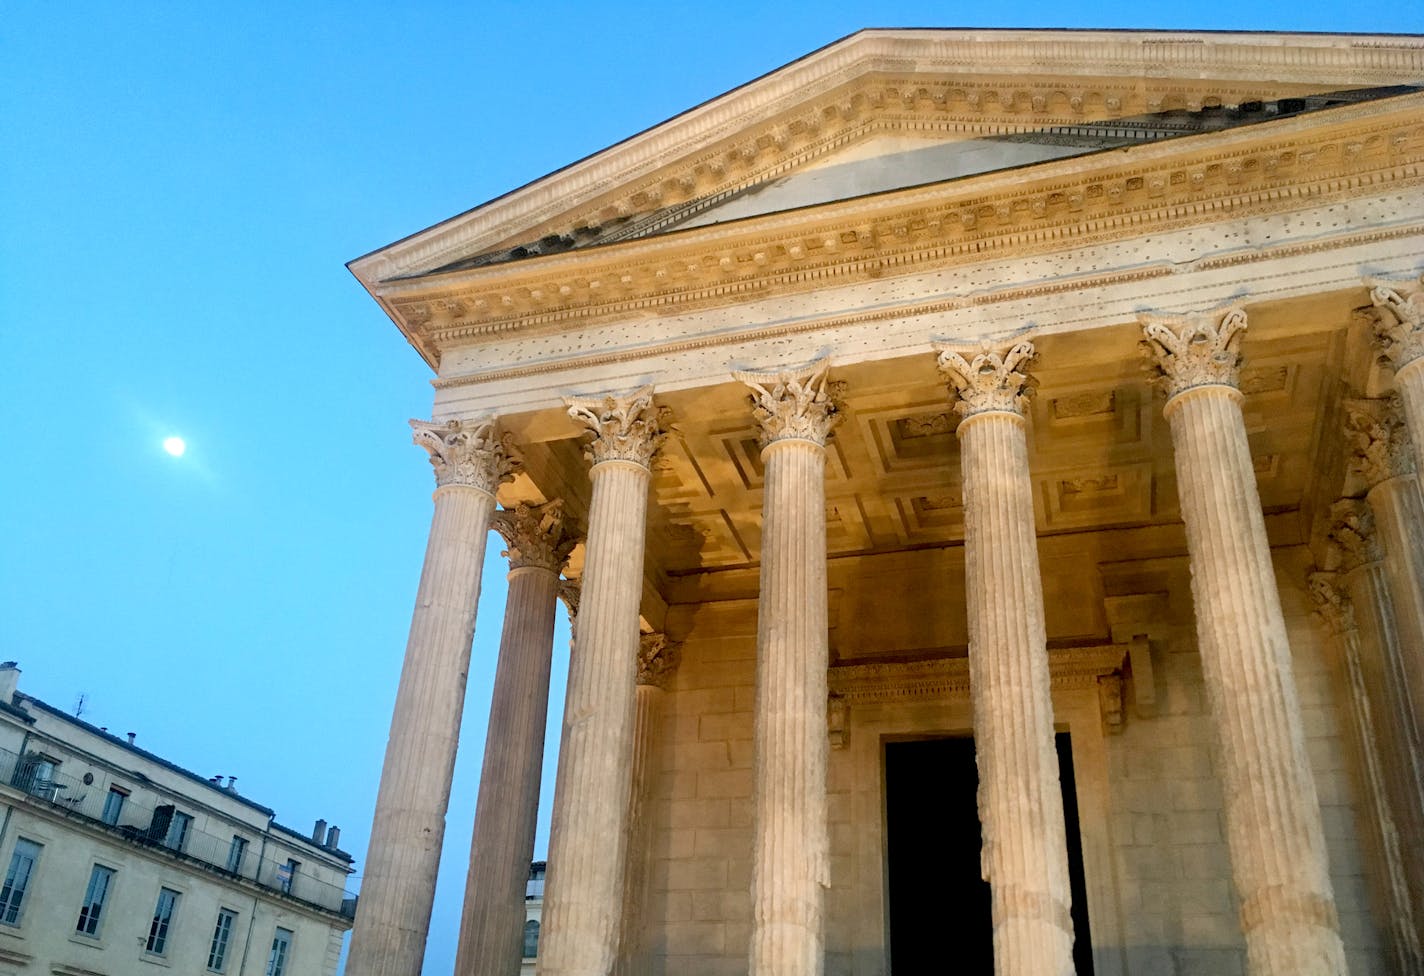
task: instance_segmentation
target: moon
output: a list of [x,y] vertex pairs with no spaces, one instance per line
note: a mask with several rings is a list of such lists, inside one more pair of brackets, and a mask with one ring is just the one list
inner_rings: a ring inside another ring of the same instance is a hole
[[180,457],[186,452],[186,443],[181,437],[175,436],[170,436],[163,441],[163,449],[170,455],[174,457]]

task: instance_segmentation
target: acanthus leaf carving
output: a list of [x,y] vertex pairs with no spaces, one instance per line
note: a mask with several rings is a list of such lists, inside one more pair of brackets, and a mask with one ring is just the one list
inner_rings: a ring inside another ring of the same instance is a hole
[[829,359],[824,358],[798,370],[769,372],[751,371],[733,371],[733,377],[753,390],[750,400],[754,415],[761,428],[760,442],[764,445],[787,439],[807,440],[824,446],[833,430],[843,418],[845,384],[828,381]]
[[1027,372],[1037,361],[1037,353],[1031,341],[1023,338],[1014,341],[1002,352],[995,350],[986,340],[971,358],[967,358],[969,350],[938,344],[938,367],[955,397],[955,409],[964,417],[991,412],[1005,412],[1023,416],[1028,399],[1033,395],[1038,381]]
[[1141,344],[1154,379],[1170,399],[1190,389],[1207,386],[1226,386],[1239,390],[1241,359],[1240,344],[1247,327],[1247,314],[1242,308],[1233,307],[1221,313],[1206,313],[1184,316],[1140,315],[1144,337]]
[[494,495],[500,485],[511,480],[521,463],[514,447],[512,435],[500,433],[493,417],[467,420],[454,419],[444,423],[418,420],[410,420],[414,443],[426,450],[435,475],[438,487],[457,486],[471,487]]
[[1330,508],[1331,527],[1328,531],[1328,539],[1337,548],[1340,558],[1340,571],[1349,572],[1361,566],[1379,563],[1383,560],[1383,553],[1375,529],[1374,516],[1367,503],[1359,499],[1345,498],[1337,501]]
[[1378,399],[1359,399],[1347,401],[1345,430],[1352,450],[1351,465],[1370,488],[1392,478],[1415,474],[1417,460],[1402,411],[1402,406],[1397,394]]
[[662,633],[641,634],[638,653],[637,684],[665,688],[670,680],[679,662],[681,644],[671,642]]
[[555,499],[543,504],[520,503],[513,509],[497,510],[492,519],[492,526],[501,536],[508,547],[504,553],[513,569],[534,567],[547,570],[557,575],[562,569],[567,558],[579,541],[575,526],[566,516],[562,499]]
[[1355,628],[1355,622],[1353,605],[1341,584],[1338,573],[1323,571],[1311,571],[1307,577],[1308,588],[1315,605],[1315,614],[1334,634],[1342,634]]
[[586,448],[586,457],[595,465],[609,461],[626,461],[649,469],[653,457],[665,439],[671,412],[654,404],[652,386],[647,386],[623,395],[611,394],[600,397],[570,397],[565,400],[570,416],[585,427],[593,435]]
[[1367,282],[1371,287],[1370,297],[1375,311],[1375,336],[1383,357],[1397,373],[1413,362],[1424,360],[1424,277],[1403,281],[1370,278]]

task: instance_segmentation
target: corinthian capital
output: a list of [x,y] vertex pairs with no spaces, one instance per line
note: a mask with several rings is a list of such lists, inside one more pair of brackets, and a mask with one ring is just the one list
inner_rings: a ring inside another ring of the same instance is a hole
[[1341,586],[1337,573],[1316,571],[1308,574],[1307,578],[1309,590],[1315,604],[1315,613],[1334,634],[1341,634],[1353,629],[1355,625],[1353,605]]
[[1400,401],[1396,395],[1379,399],[1360,399],[1348,401],[1345,405],[1347,417],[1345,427],[1352,451],[1352,466],[1371,488],[1391,478],[1414,474],[1416,470],[1415,454],[1403,416]]
[[669,642],[665,635],[659,633],[641,634],[638,656],[637,684],[665,688],[678,664],[680,644]]
[[1424,286],[1424,278],[1407,280],[1367,279],[1375,312],[1375,336],[1384,357],[1396,372],[1424,357]]
[[576,421],[584,425],[593,436],[586,448],[586,457],[595,465],[608,461],[626,461],[648,468],[652,458],[665,438],[666,412],[653,405],[653,387],[648,386],[624,395],[607,395],[603,397],[566,397],[569,415]]
[[733,376],[753,390],[751,401],[753,412],[762,429],[761,440],[764,445],[783,439],[809,440],[824,446],[831,432],[842,418],[843,405],[840,398],[844,384],[828,383],[829,360],[822,359],[801,370],[778,372],[733,371]]
[[439,487],[454,485],[474,488],[493,495],[501,484],[511,480],[519,464],[510,434],[500,434],[493,417],[469,420],[452,420],[445,423],[411,420],[414,443],[426,449]]
[[1361,566],[1382,562],[1383,553],[1378,541],[1372,512],[1363,500],[1346,498],[1337,501],[1330,508],[1331,527],[1328,532],[1328,539],[1339,552],[1341,572],[1349,572]]
[[950,347],[939,347],[938,368],[956,396],[955,408],[963,417],[992,412],[1006,412],[1023,415],[1027,399],[1032,395],[1037,382],[1027,371],[1037,361],[1037,353],[1031,341],[1020,338],[1002,352],[995,351],[986,342],[972,359],[966,358],[966,352]]
[[566,518],[562,499],[556,499],[541,505],[520,503],[512,510],[506,509],[495,512],[491,526],[500,533],[509,548],[503,553],[510,561],[511,569],[531,567],[547,570],[557,575],[578,541],[574,528]]
[[1241,362],[1240,343],[1247,326],[1247,314],[1238,307],[1223,312],[1174,317],[1144,315],[1139,317],[1145,335],[1141,345],[1148,358],[1155,380],[1165,391],[1169,399],[1189,389],[1206,386],[1226,386],[1237,389]]

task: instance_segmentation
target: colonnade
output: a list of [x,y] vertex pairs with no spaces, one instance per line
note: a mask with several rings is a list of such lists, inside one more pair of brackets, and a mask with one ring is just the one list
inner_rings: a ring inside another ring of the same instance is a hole
[[[487,527],[493,518],[509,545],[511,583],[473,839],[457,975],[512,976],[519,971],[524,879],[531,855],[558,575],[577,535],[557,501],[495,514],[494,492],[514,461],[487,420],[414,425],[437,470],[435,514],[378,798],[371,847],[347,972],[353,976],[418,976],[430,915]],[[1218,741],[1229,848],[1251,976],[1340,976],[1346,969],[1284,622],[1247,440],[1238,381],[1246,313],[1236,310],[1183,318],[1143,317],[1144,344],[1165,387],[1208,705]],[[1073,973],[1070,897],[1025,424],[1035,349],[1022,337],[997,347],[940,349],[938,362],[961,420],[969,633],[984,877],[991,884],[996,970],[1006,976],[1068,976]],[[643,937],[637,924],[647,868],[627,847],[642,848],[643,797],[671,650],[638,633],[650,465],[667,426],[648,388],[626,395],[570,400],[570,414],[588,430],[592,494],[558,769],[539,966],[544,976],[599,976],[634,971],[618,959]],[[751,972],[755,976],[818,976],[824,969],[823,915],[829,872],[826,784],[827,624],[825,446],[844,408],[824,362],[790,372],[742,373],[761,432],[765,477],[756,672]],[[1395,361],[1402,415],[1416,442],[1424,433],[1424,349],[1417,304],[1382,284],[1373,292]],[[1402,539],[1422,524],[1407,508],[1412,495],[1374,487],[1368,499],[1377,520]],[[1402,676],[1411,694],[1421,687],[1416,673]]]

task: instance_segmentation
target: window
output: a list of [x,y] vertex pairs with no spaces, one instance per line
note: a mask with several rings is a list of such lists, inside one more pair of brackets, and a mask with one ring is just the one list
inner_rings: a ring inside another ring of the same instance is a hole
[[226,865],[226,870],[234,874],[240,873],[248,842],[245,838],[234,834],[228,853]]
[[180,895],[175,891],[161,887],[155,908],[145,949],[148,952],[161,955],[165,952],[169,934]]
[[275,932],[265,976],[284,976],[289,955],[292,937],[293,933],[289,929],[277,928]]
[[59,765],[58,761],[41,755],[28,754],[18,768],[17,784],[32,795],[47,799],[52,799],[58,787],[55,783],[55,774]]
[[283,893],[292,894],[293,886],[300,865],[299,861],[289,858],[286,864],[278,868],[277,877],[280,889]]
[[20,838],[16,843],[5,877],[3,889],[0,889],[0,923],[11,925],[19,925],[23,901],[34,865],[38,859],[41,848],[39,844]]
[[194,817],[185,813],[175,811],[172,816],[164,842],[167,847],[177,851],[183,850],[190,832]]
[[126,799],[128,795],[126,791],[116,787],[111,787],[106,798],[101,817],[103,823],[113,826],[117,825]]
[[102,911],[115,874],[115,870],[95,864],[93,868],[79,916],[76,928],[77,933],[98,937]]
[[211,971],[220,973],[224,971],[228,944],[236,919],[236,912],[226,909],[221,909],[218,914],[212,938],[207,964],[207,968]]
[[527,920],[524,926],[523,935],[523,959],[533,959],[537,957],[540,928],[540,922],[536,920]]

